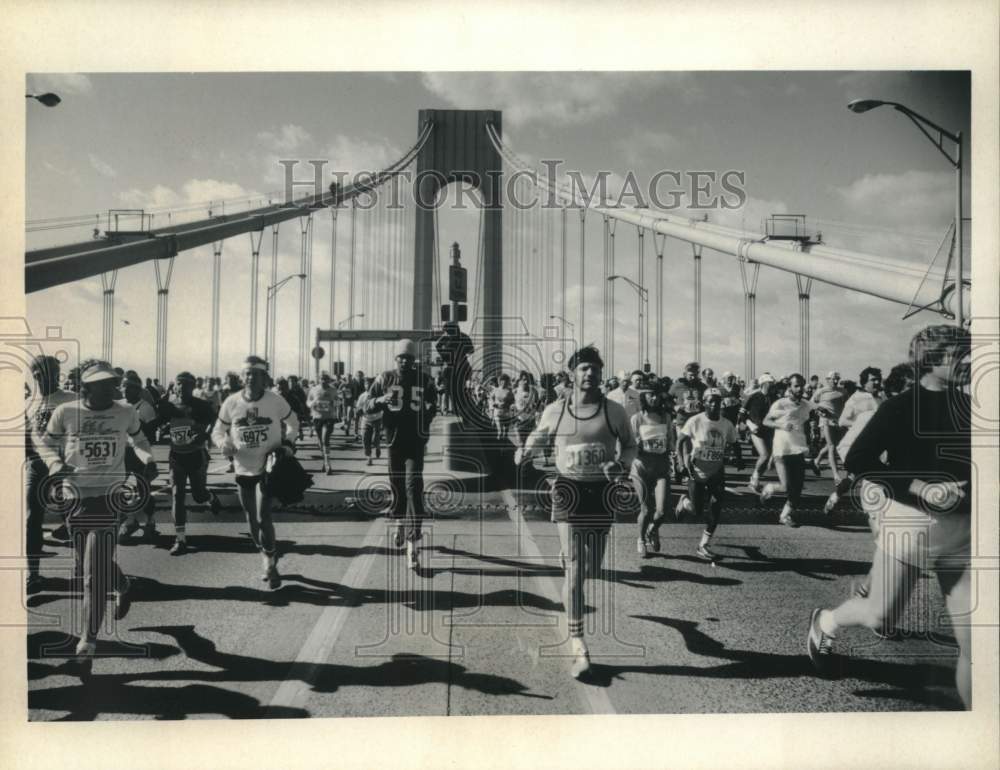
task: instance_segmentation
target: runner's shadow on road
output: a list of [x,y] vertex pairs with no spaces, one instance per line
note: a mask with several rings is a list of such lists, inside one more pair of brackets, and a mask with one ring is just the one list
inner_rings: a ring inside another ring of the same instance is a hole
[[[624,673],[640,673],[669,676],[744,679],[817,678],[806,654],[790,655],[727,648],[724,644],[700,630],[697,622],[661,616],[633,615],[637,619],[650,621],[675,630],[680,634],[688,651],[705,657],[727,661],[721,664],[703,667],[670,664],[646,666],[592,664],[587,683],[607,687]],[[838,656],[836,661],[839,666],[834,678],[856,679],[893,688],[859,693],[867,696],[914,700],[925,703],[928,697],[934,697],[934,703],[944,709],[959,708],[948,695],[928,696],[927,686],[953,686],[954,671],[944,666],[926,663],[904,664],[891,661],[854,658]]]
[[[759,546],[718,544],[715,549],[721,558],[718,562],[720,567],[739,572],[791,572],[807,578],[823,581],[835,581],[838,577],[864,575],[870,571],[870,562],[830,558],[791,558],[771,557],[764,554]],[[681,556],[673,557],[703,563],[701,559],[696,557]],[[732,554],[733,550],[742,552],[743,556]]]
[[161,719],[183,719],[186,715],[219,713],[234,718],[294,718],[312,716],[306,709],[264,705],[244,694],[204,684],[189,684],[182,687],[138,687],[130,684],[133,680],[171,682],[191,681],[224,684],[246,682],[279,682],[298,679],[315,692],[333,693],[344,687],[402,687],[439,683],[493,695],[503,695],[549,700],[553,697],[529,692],[525,685],[512,678],[470,671],[463,666],[445,660],[418,656],[394,655],[390,660],[369,666],[353,666],[330,663],[312,664],[272,660],[220,651],[213,641],[197,633],[192,625],[143,627],[134,630],[170,636],[188,659],[214,669],[156,671],[95,677],[90,688],[80,686],[37,691],[32,708],[72,711],[68,719],[91,719],[106,713],[151,714]]
[[707,585],[725,587],[742,585],[743,581],[734,578],[709,576],[660,566],[650,563],[651,559],[655,558],[676,560],[677,559],[687,560],[704,565],[704,560],[686,557],[674,556],[667,554],[653,554],[640,564],[638,571],[604,570],[611,580],[633,587],[648,589],[653,587],[639,583],[634,583],[629,581],[648,581],[660,583],[675,582],[688,582],[700,585]]

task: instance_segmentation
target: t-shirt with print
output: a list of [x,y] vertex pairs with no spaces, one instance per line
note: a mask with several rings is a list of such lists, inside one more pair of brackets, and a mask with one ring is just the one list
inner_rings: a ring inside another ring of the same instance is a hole
[[680,429],[680,434],[689,437],[692,445],[691,454],[696,477],[701,480],[707,479],[723,470],[726,448],[730,444],[738,440],[735,426],[727,419],[722,417],[713,421],[703,412],[690,417]]
[[[68,496],[86,498],[104,496],[112,485],[123,482],[125,478],[125,450],[129,443],[148,449],[137,412],[130,406],[115,402],[105,409],[90,409],[81,399],[60,404],[52,413],[42,439],[43,447],[39,446],[40,453],[50,468],[57,459],[77,469],[65,482],[64,491]],[[139,459],[152,459],[144,451]]]
[[[227,436],[235,447],[234,464],[236,475],[255,476],[264,472],[268,453],[282,445],[283,437],[294,442],[298,432],[298,420],[288,402],[276,393],[265,391],[257,401],[249,401],[243,392],[233,394],[223,403],[213,435],[214,442],[221,445]],[[283,434],[283,422],[288,426],[287,436]]]

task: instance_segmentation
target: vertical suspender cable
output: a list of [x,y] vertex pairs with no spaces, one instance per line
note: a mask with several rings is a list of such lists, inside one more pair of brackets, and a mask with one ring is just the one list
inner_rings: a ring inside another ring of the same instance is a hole
[[[640,293],[639,303],[640,313],[640,326],[639,333],[640,337],[639,354],[639,363],[644,364],[649,360],[648,349],[649,344],[648,335],[648,289],[644,296]],[[645,289],[644,266],[645,253],[644,244],[644,228],[638,227],[638,284]]]
[[[617,360],[616,329],[616,291],[615,282],[611,281],[609,285],[609,324],[610,338],[609,347],[607,351],[609,364],[613,372]],[[616,230],[617,220],[609,218],[608,228],[609,274],[616,274]]]
[[[259,287],[259,267],[261,246],[264,233],[263,228],[255,234],[252,230],[249,234],[251,246],[251,266],[250,271],[251,275],[250,302],[250,342],[249,351],[252,355],[257,353],[258,335],[258,309]],[[211,376],[218,376],[215,371]]]
[[210,372],[213,377],[218,377],[220,322],[221,272],[221,260],[224,241],[213,242],[213,260],[211,314],[211,341]]
[[664,287],[663,283],[664,275],[664,250],[667,236],[654,232],[654,248],[657,258],[657,297],[656,302],[657,328],[656,351],[656,370],[661,378],[664,374],[663,363],[663,309]]
[[[272,244],[271,277],[266,294],[266,306],[270,304],[269,322],[268,327],[265,331],[266,337],[265,347],[271,357],[276,358],[275,350],[276,334],[276,322],[277,308],[271,295],[271,289],[277,283],[278,269],[279,225],[275,223],[272,227]],[[269,361],[271,372],[275,372],[274,361]],[[267,306],[265,310],[267,315]]]
[[[328,325],[328,329],[332,330],[336,329],[335,319],[336,297],[337,253],[337,236],[338,210],[339,204],[336,203],[330,207],[331,215],[331,260],[330,279]],[[330,361],[336,360],[334,356],[333,342],[331,340],[329,353]],[[330,366],[332,370],[332,362]]]
[[579,267],[579,276],[578,315],[578,333],[580,340],[580,345],[585,345],[585,305],[584,297],[585,289],[585,221],[587,210],[586,206],[579,209],[580,227],[580,237],[579,250],[580,254]]

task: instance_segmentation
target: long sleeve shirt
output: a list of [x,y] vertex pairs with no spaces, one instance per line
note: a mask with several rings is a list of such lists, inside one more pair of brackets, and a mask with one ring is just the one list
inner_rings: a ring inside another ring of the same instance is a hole
[[[437,409],[437,392],[431,378],[418,368],[402,372],[394,370],[385,371],[373,383],[369,391],[369,398],[366,412],[370,414],[381,412],[386,433],[387,445],[391,448],[415,447],[425,445],[429,438],[429,427]],[[382,396],[388,397],[386,403],[375,403]]]
[[261,397],[254,401],[248,400],[242,391],[229,396],[224,402],[212,432],[213,443],[220,447],[232,449],[236,475],[253,476],[263,473],[269,453],[280,446],[284,440],[293,443],[298,436],[299,424],[297,417],[289,403],[276,393],[265,391]]

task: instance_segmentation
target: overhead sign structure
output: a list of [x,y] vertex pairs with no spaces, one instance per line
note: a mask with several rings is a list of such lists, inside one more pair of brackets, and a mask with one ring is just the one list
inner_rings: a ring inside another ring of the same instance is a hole
[[456,264],[449,267],[449,300],[453,302],[467,302],[467,269]]

